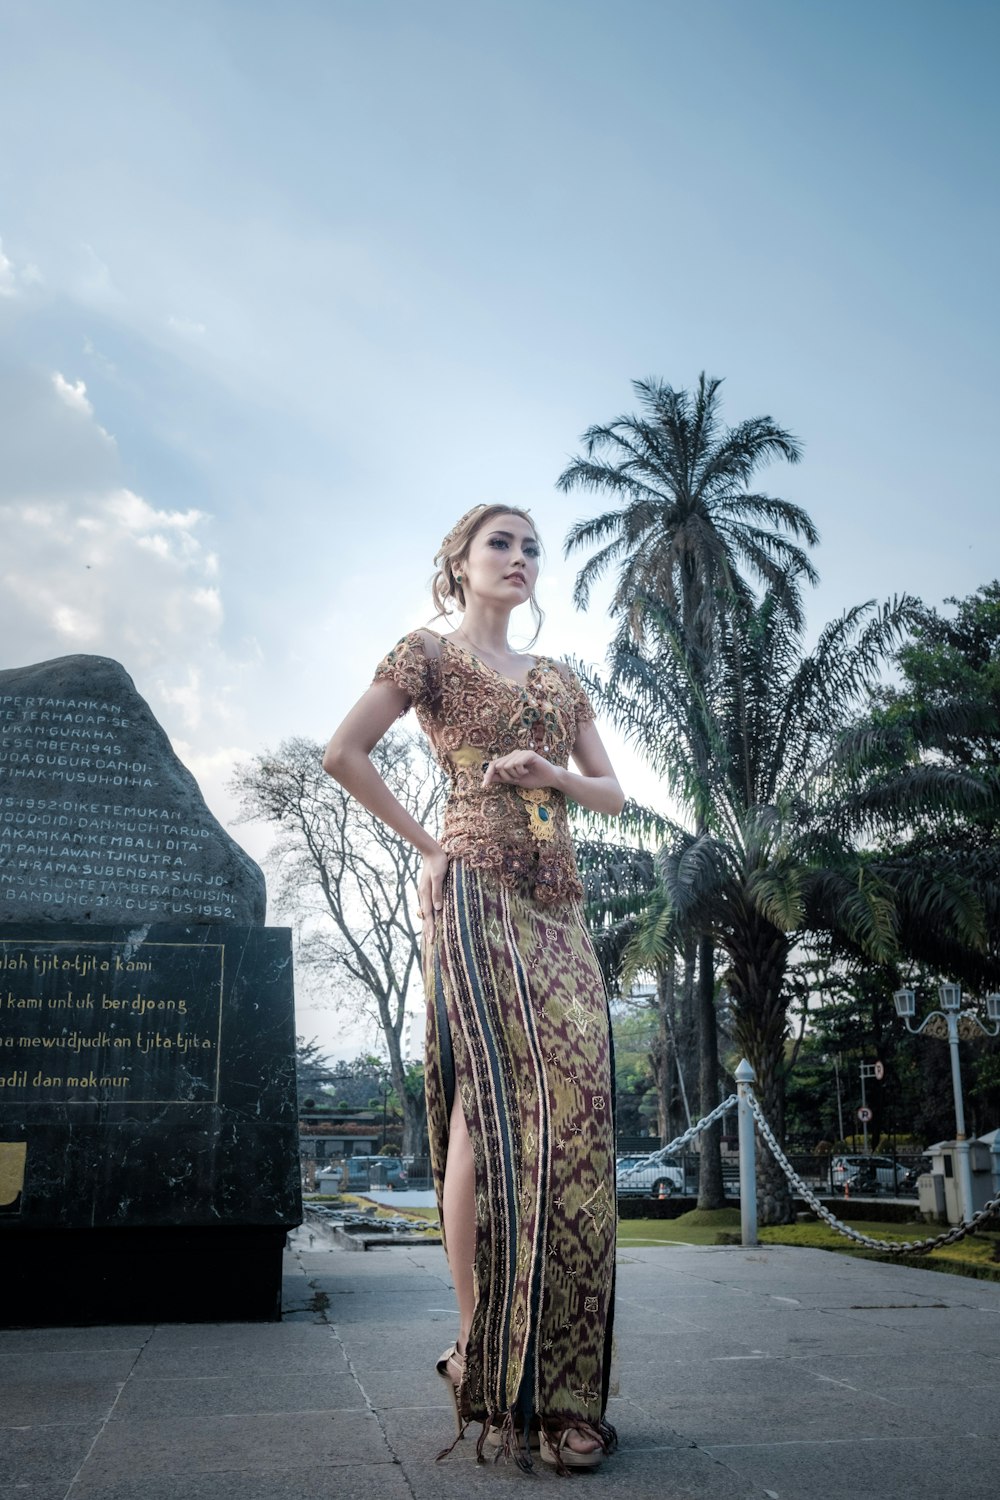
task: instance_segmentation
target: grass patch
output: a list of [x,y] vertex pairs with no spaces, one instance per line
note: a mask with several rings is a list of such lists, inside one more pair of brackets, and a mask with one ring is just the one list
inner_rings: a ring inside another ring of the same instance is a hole
[[675,1225],[681,1225],[692,1228],[710,1227],[716,1229],[741,1228],[741,1215],[739,1209],[728,1207],[715,1210],[692,1209],[681,1215],[674,1221]]
[[618,1243],[622,1246],[634,1246],[669,1243],[706,1246],[715,1245],[718,1232],[738,1230],[740,1226],[740,1215],[738,1209],[726,1208],[719,1210],[709,1211],[693,1209],[673,1219],[620,1219],[618,1225]]
[[[762,1226],[758,1232],[761,1243],[798,1245],[833,1250],[862,1257],[990,1280],[1000,1280],[1000,1263],[996,1258],[1000,1234],[980,1232],[928,1253],[897,1256],[854,1244],[822,1222],[781,1226]],[[899,1243],[930,1238],[940,1231],[936,1226],[920,1224],[901,1226],[897,1223],[865,1221],[850,1225],[871,1237]]]
[[[781,1226],[763,1226],[758,1230],[761,1245],[780,1244],[830,1250],[866,1258],[1000,1282],[1000,1262],[996,1258],[1000,1232],[981,1232],[930,1253],[899,1256],[858,1246],[821,1221]],[[740,1213],[734,1208],[708,1211],[694,1209],[672,1220],[618,1220],[618,1244],[623,1248],[659,1244],[716,1245],[721,1235],[731,1236],[740,1230]],[[843,1220],[870,1237],[899,1243],[931,1238],[937,1231],[934,1226],[919,1224],[901,1225],[897,1222]]]
[[344,1208],[355,1208],[378,1219],[392,1219],[403,1218],[413,1222],[415,1230],[438,1231],[439,1227],[437,1208],[405,1207],[395,1208],[389,1205],[380,1203],[358,1194],[342,1194],[339,1202]]

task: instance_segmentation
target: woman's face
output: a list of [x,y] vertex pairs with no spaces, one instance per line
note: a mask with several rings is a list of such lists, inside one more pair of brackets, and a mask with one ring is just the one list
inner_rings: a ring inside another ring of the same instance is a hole
[[461,572],[466,600],[475,599],[491,603],[502,603],[511,609],[528,600],[532,595],[539,571],[540,547],[530,522],[515,514],[501,514],[494,517],[474,535],[464,562],[456,571]]

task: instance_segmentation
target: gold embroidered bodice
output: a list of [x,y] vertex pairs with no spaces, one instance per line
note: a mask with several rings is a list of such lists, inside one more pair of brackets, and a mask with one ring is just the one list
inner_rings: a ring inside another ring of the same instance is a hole
[[536,657],[524,685],[507,678],[464,647],[425,629],[405,636],[379,663],[373,681],[388,680],[405,691],[450,785],[441,843],[450,857],[462,857],[471,867],[495,872],[508,887],[528,891],[539,904],[548,905],[581,897],[582,891],[569,832],[565,796],[553,789],[525,789],[502,783],[481,786],[486,762],[518,749],[533,749],[557,766],[566,767],[581,723],[593,718],[593,711],[576,675],[547,657]]

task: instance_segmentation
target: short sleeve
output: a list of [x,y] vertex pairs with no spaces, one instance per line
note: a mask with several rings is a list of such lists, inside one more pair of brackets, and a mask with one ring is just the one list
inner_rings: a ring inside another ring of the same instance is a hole
[[570,704],[577,728],[582,724],[594,720],[596,716],[591,702],[576,673],[565,663],[558,663],[557,668],[566,686],[569,696]]
[[577,725],[593,721],[596,716],[590,699],[575,673],[571,672],[570,676],[574,694],[574,707]]
[[385,655],[376,668],[372,683],[387,681],[400,688],[407,694],[409,700],[402,713],[406,713],[411,706],[419,708],[430,706],[434,696],[434,670],[437,664],[429,658],[420,632],[413,632],[403,638]]

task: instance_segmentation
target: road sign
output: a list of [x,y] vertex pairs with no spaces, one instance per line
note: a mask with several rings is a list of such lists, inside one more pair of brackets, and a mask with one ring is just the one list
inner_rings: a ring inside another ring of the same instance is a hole
[[885,1068],[884,1064],[880,1059],[874,1063],[874,1075],[875,1079],[881,1081],[885,1075]]
[[859,1121],[865,1124],[869,1123],[873,1117],[873,1112],[871,1108],[866,1106],[858,1107],[857,1113],[857,1117]]

